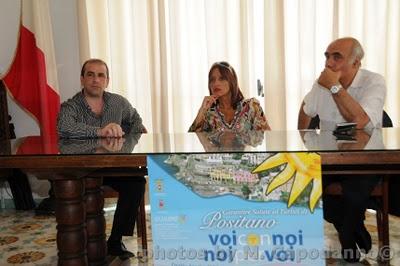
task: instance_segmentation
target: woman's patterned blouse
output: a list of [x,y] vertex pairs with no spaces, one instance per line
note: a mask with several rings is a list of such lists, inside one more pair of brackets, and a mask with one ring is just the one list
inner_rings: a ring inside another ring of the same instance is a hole
[[258,131],[262,130],[263,131],[269,129],[268,124],[262,108],[258,100],[254,98],[249,98],[251,99],[246,99],[239,102],[235,111],[234,117],[231,122],[232,123],[227,123],[224,118],[224,115],[219,110],[218,105],[214,105],[209,109],[205,115],[205,121],[199,131],[199,128],[195,128],[194,123],[190,126],[189,132],[200,131],[210,132],[219,131],[229,130],[238,133],[249,131]]

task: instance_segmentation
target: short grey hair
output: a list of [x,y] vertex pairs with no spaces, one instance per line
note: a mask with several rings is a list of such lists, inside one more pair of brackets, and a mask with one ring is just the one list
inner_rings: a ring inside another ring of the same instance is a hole
[[350,60],[351,60],[350,62],[352,63],[357,59],[361,61],[364,56],[364,51],[360,43],[357,39],[353,38],[348,38],[353,42],[352,49]]

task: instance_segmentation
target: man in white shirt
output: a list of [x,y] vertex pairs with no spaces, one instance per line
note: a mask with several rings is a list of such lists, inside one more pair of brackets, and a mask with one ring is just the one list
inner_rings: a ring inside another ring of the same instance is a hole
[[381,75],[360,68],[361,64],[361,60],[364,54],[361,46],[357,40],[352,38],[343,38],[335,41],[330,44],[325,52],[326,62],[325,68],[309,93],[305,97],[299,113],[298,128],[303,129],[308,128],[311,118],[319,115],[321,129],[333,129],[330,127],[323,127],[327,124],[330,125],[342,122],[356,122],[359,129],[366,128],[381,127],[382,115],[386,92],[386,86],[383,78]]
[[[382,126],[382,117],[386,91],[385,81],[381,75],[360,68],[364,52],[360,44],[356,39],[348,37],[335,40],[327,48],[325,54],[326,60],[324,69],[310,91],[305,97],[299,112],[298,123],[298,129],[305,129],[309,128],[311,120],[315,116],[319,115],[321,130],[333,130],[338,122],[355,122],[357,129],[370,129]],[[366,253],[371,249],[371,238],[364,225],[364,215],[368,202],[369,196],[373,188],[380,179],[375,176],[352,177],[338,176],[324,176],[323,181],[324,188],[331,183],[340,181],[342,188],[342,197],[323,196],[324,208],[324,218],[329,222],[333,223],[339,234],[339,239],[342,246],[342,254],[345,261],[354,262],[360,260],[360,251]]]

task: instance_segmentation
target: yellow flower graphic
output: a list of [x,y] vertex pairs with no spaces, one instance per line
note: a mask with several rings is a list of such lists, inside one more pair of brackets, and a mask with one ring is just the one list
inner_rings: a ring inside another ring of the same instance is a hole
[[290,180],[294,176],[294,180],[288,201],[288,207],[290,207],[309,183],[312,181],[312,188],[309,199],[309,207],[312,213],[316,205],[322,194],[321,167],[321,157],[316,153],[277,153],[267,159],[253,170],[252,173],[259,173],[276,167],[281,165],[285,165],[284,169],[277,175],[273,179],[268,186],[266,193],[266,195]]

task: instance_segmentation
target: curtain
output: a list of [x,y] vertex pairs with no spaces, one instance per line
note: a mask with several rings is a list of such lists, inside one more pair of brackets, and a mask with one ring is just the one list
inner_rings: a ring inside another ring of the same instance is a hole
[[[388,91],[385,108],[396,125],[400,115],[399,99],[400,77],[400,35],[398,26],[400,22],[400,4],[398,0],[321,0],[198,0],[194,1],[180,0],[87,0],[78,1],[81,62],[91,57],[100,57],[110,64],[111,78],[109,90],[126,96],[141,115],[149,132],[186,132],[195,116],[204,96],[208,94],[208,71],[213,62],[224,60],[230,62],[238,74],[240,86],[246,98],[257,97],[261,101],[272,129],[283,130],[297,128],[297,116],[303,97],[311,88],[312,84],[324,67],[324,51],[331,41],[339,37],[352,36],[358,39],[366,50],[362,67],[382,74],[386,79]],[[257,79],[264,85],[264,98],[258,96]]]
[[[324,67],[324,51],[331,41],[337,38],[348,36],[353,36],[359,40],[365,51],[365,56],[362,62],[362,67],[381,74],[385,77],[387,85],[387,95],[385,108],[394,122],[394,126],[398,125],[400,110],[398,103],[400,99],[398,91],[400,87],[400,35],[399,31],[400,19],[400,2],[395,0],[378,1],[374,0],[329,0],[325,1],[311,0],[268,0],[264,8],[265,18],[265,83],[265,107],[267,115],[271,121],[271,127],[275,129],[296,129],[298,112],[304,95],[311,89],[313,83]],[[276,100],[276,105],[271,104]]]
[[[256,77],[256,73],[263,75],[263,60],[255,51],[255,47],[260,45],[259,40],[263,41],[262,35],[254,32],[255,28],[262,32],[262,18],[254,28],[254,1],[262,4],[262,0],[251,1],[239,0],[221,0],[193,1],[177,0],[173,1],[161,0],[109,1],[88,0],[79,2],[81,62],[91,57],[101,58],[108,62],[111,72],[109,90],[126,96],[141,115],[149,132],[186,132],[196,115],[204,96],[208,94],[208,70],[215,61],[229,61],[235,69],[239,77],[239,84],[246,97],[256,96],[257,86],[257,78],[261,80],[263,76]],[[260,62],[256,66],[255,61]]]

